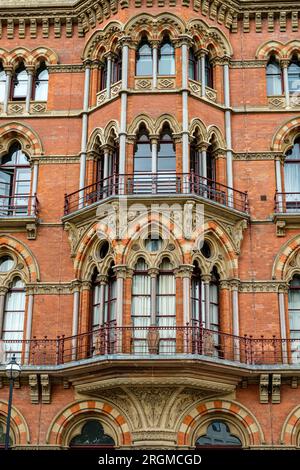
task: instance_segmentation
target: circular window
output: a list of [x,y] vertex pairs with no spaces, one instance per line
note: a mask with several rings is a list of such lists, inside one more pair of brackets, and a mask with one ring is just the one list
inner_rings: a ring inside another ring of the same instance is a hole
[[108,253],[109,249],[109,245],[108,241],[104,240],[100,246],[99,251],[99,255],[100,259],[104,259]]
[[10,256],[6,255],[7,256],[2,256],[0,259],[0,272],[6,272],[10,271],[13,267],[14,265],[14,261]]
[[212,254],[212,252],[210,244],[206,241],[205,240],[201,249],[201,251],[202,255],[206,258],[210,258]]
[[159,237],[155,238],[154,236],[153,238],[149,238],[145,240],[145,248],[150,252],[155,252],[161,249],[163,242],[161,238]]

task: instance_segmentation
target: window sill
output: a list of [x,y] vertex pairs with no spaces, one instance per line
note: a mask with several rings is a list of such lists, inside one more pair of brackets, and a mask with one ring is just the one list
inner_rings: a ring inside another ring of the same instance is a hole
[[[21,101],[13,100],[15,101],[10,101],[8,102],[8,106],[7,115],[20,115],[27,114],[26,111],[26,103],[25,101]],[[47,102],[43,101],[31,101],[30,103],[30,107],[29,114],[38,114],[45,113],[47,110]],[[0,114],[4,114],[4,104],[0,102]]]

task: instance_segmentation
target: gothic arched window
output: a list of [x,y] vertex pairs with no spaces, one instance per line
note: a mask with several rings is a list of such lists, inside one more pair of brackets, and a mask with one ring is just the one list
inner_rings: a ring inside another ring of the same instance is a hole
[[143,37],[138,47],[136,55],[136,75],[139,76],[152,76],[153,68],[153,55],[152,48],[148,41],[146,37]]
[[242,445],[241,440],[235,435],[231,434],[230,429],[227,423],[220,421],[216,420],[209,424],[207,428],[206,434],[199,437],[196,441],[196,446],[219,446],[226,447],[230,446],[241,447]]
[[300,209],[299,198],[300,194],[300,137],[295,139],[295,140],[292,148],[287,151],[284,166],[284,177],[285,199],[286,207],[287,211],[298,210]]
[[26,70],[25,66],[23,62],[21,62],[18,66],[13,76],[12,85],[12,99],[15,100],[25,100],[27,95],[28,81],[28,74]]
[[300,91],[300,63],[297,56],[293,56],[290,64],[288,67],[288,76],[289,92],[291,93]]
[[267,95],[270,96],[281,95],[282,93],[282,75],[281,68],[279,63],[274,55],[273,54],[270,58],[266,68],[267,86]]
[[102,425],[99,421],[95,420],[89,420],[84,424],[82,428],[81,433],[73,437],[69,445],[71,448],[78,447],[112,447],[116,445],[113,438],[105,433]]
[[0,63],[0,102],[4,102],[5,97],[6,83],[6,73],[1,62]]
[[158,52],[158,75],[175,75],[175,49],[168,36],[165,36],[162,41]]
[[45,62],[43,61],[40,65],[36,72],[35,79],[35,84],[34,82],[35,90],[34,97],[35,101],[47,101],[48,97],[48,85],[49,75]]

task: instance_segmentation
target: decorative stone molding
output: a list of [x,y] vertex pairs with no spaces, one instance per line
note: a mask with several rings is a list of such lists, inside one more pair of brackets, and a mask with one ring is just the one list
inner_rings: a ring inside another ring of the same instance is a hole
[[135,81],[135,89],[144,91],[145,90],[151,90],[152,88],[152,78],[136,78]]
[[230,68],[263,68],[266,66],[267,62],[266,60],[261,60],[255,59],[257,60],[230,60],[229,64],[230,66]]
[[259,160],[257,161],[264,160],[274,160],[282,155],[282,153],[276,152],[249,152],[247,153],[233,153],[233,159],[236,160],[245,160],[254,161]]
[[29,377],[30,395],[32,405],[33,404],[38,404],[39,402],[39,387],[38,378],[37,374],[30,374]]
[[275,404],[280,404],[281,400],[280,388],[281,384],[281,375],[279,374],[273,374],[272,377],[272,403]]
[[30,290],[32,294],[37,295],[58,295],[69,294],[73,293],[74,285],[71,281],[70,283],[49,283],[27,284],[26,286],[27,290]]
[[217,91],[211,88],[207,87],[205,89],[205,94],[206,98],[214,102],[218,101],[217,100]]
[[260,403],[263,404],[267,404],[269,401],[269,374],[261,374],[260,376],[259,391]]
[[37,231],[37,227],[36,223],[29,223],[31,224],[26,224],[27,239],[31,240],[35,240],[36,239]]
[[277,220],[276,223],[276,235],[279,237],[285,237],[286,233],[286,225],[287,225],[285,220]]
[[282,283],[279,281],[275,281],[269,280],[271,281],[239,281],[239,292],[247,293],[260,292],[278,292],[279,288]]
[[30,103],[30,114],[39,114],[43,113],[47,111],[47,103],[45,102],[35,102],[35,101]]
[[163,90],[175,89],[175,77],[158,77],[157,84],[158,89]]
[[57,64],[55,65],[49,65],[48,68],[49,74],[54,73],[80,73],[84,72],[85,68],[84,64]]
[[51,402],[51,389],[50,378],[48,374],[41,374],[40,377],[41,386],[42,402],[44,404],[50,404]]
[[48,156],[44,155],[38,159],[38,161],[39,165],[50,164],[70,164],[79,163],[80,159],[80,156],[76,155],[46,155]]
[[286,106],[286,101],[284,96],[268,96],[268,104],[270,108],[273,108],[277,109],[279,108],[284,109]]

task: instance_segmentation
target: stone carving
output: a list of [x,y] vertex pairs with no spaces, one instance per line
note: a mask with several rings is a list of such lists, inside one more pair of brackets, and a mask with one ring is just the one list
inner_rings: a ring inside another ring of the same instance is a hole
[[29,375],[30,396],[31,402],[33,404],[38,404],[39,402],[39,389],[38,378],[37,374],[33,374]]
[[248,153],[234,153],[233,155],[233,159],[236,160],[247,160],[251,161],[260,160],[275,160],[279,153],[275,152],[250,152]]
[[161,78],[159,79],[158,80],[158,89],[174,89],[175,87],[175,79],[169,78]]
[[115,84],[111,87],[111,97],[113,97],[117,96],[120,91],[121,91],[122,87],[122,86],[121,82],[119,82]]
[[269,375],[267,374],[261,374],[260,377],[259,391],[260,397],[260,403],[264,404],[268,403],[269,399]]
[[50,379],[48,374],[41,374],[40,379],[41,383],[42,403],[45,404],[50,404],[51,400],[51,392]]
[[103,398],[104,400],[109,401],[114,404],[126,414],[127,418],[132,421],[133,425],[136,429],[140,429],[142,426],[141,418],[139,414],[136,410],[136,408],[134,404],[124,390],[120,388],[104,390],[99,393],[99,398]]
[[269,97],[268,98],[268,103],[270,108],[285,108],[286,104],[285,101],[285,97],[277,96],[271,96]]
[[273,374],[272,377],[272,403],[275,404],[279,404],[281,401],[280,387],[281,385],[281,375],[279,374]]
[[41,113],[46,111],[47,107],[46,103],[38,102],[32,102],[30,106],[30,113]]
[[135,387],[129,389],[132,395],[140,402],[145,416],[149,427],[154,427],[159,426],[162,415],[168,401],[173,393],[174,393],[174,389],[167,387],[159,387],[139,388]]
[[106,100],[106,90],[104,90],[97,94],[97,105],[102,105]]
[[144,90],[153,88],[152,87],[152,80],[150,79],[139,79],[135,81],[135,88],[138,89]]
[[27,238],[27,239],[31,240],[35,240],[36,239],[37,231],[37,227],[35,223],[31,223],[33,224],[26,224]]
[[247,227],[247,221],[248,220],[244,219],[240,221],[239,221],[234,225],[227,224],[223,223],[223,225],[226,230],[230,236],[234,245],[235,249],[235,251],[238,255],[240,253],[241,243],[243,239],[243,232]]
[[8,105],[8,114],[20,114],[25,112],[25,103],[13,103]]
[[286,233],[286,221],[282,220],[277,220],[276,225],[276,235],[279,237],[284,237]]
[[205,92],[205,94],[206,98],[207,98],[212,101],[215,102],[217,101],[217,94],[216,90],[214,90],[210,88],[206,87]]

